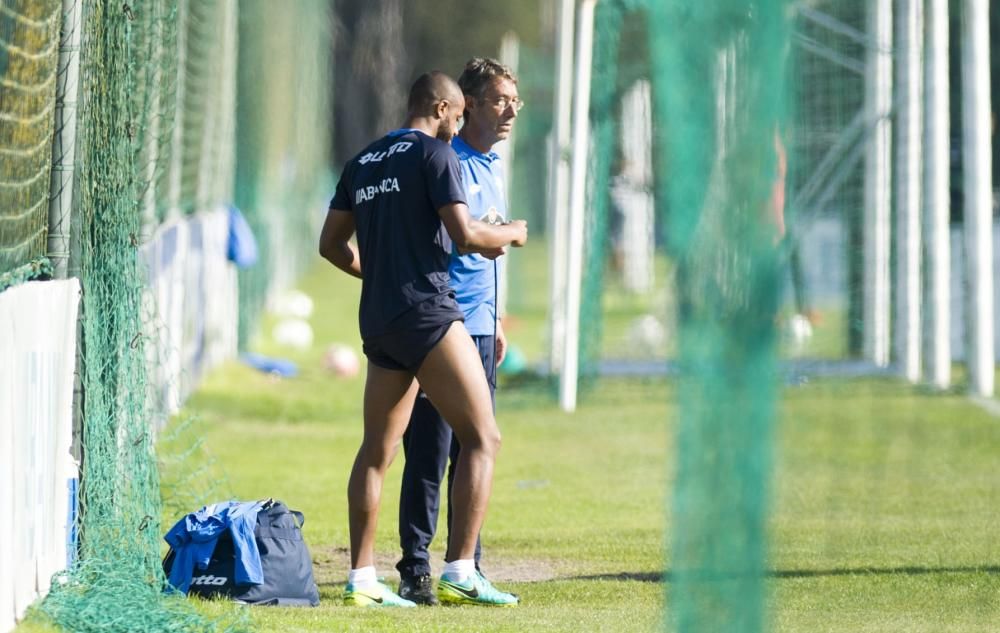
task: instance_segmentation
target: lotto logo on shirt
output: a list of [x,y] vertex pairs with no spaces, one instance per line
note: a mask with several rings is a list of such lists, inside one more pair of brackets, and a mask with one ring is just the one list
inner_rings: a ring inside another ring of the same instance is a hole
[[405,153],[414,143],[402,141],[390,146],[388,150],[377,152],[370,152],[358,158],[358,162],[363,165],[372,162],[380,162],[387,157],[397,153]]
[[397,178],[384,178],[377,186],[370,186],[358,188],[355,192],[355,205],[370,201],[380,194],[392,192],[400,192],[400,188]]

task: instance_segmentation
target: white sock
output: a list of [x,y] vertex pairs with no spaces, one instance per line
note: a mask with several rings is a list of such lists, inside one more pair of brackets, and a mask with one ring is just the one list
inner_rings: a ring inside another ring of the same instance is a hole
[[356,569],[351,569],[348,578],[348,584],[352,585],[355,589],[367,589],[377,585],[377,580],[376,571],[374,566],[366,566]]
[[459,582],[463,582],[475,573],[475,561],[472,559],[460,559],[446,563],[443,572],[450,580],[454,580]]

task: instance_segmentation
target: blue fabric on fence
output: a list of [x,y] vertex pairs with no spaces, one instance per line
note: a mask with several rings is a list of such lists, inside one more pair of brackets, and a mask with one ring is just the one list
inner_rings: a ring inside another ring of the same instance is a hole
[[243,215],[237,207],[229,205],[229,234],[227,258],[235,263],[237,267],[245,269],[254,265],[258,259],[258,249],[256,240],[250,226]]

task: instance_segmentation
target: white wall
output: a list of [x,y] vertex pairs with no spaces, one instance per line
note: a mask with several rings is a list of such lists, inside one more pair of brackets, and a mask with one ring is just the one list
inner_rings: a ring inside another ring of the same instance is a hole
[[0,518],[0,631],[9,631],[33,601],[47,593],[52,575],[67,565],[67,531],[70,523],[68,482],[78,474],[71,455],[74,375],[76,355],[77,315],[80,293],[77,279],[59,281],[29,282],[0,292]]

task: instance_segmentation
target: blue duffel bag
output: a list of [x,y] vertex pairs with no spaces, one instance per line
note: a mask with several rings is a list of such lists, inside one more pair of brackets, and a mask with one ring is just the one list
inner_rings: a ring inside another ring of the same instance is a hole
[[[290,606],[317,606],[319,602],[318,589],[314,580],[311,557],[302,535],[303,513],[288,508],[282,501],[267,500],[257,514],[254,535],[260,559],[262,582],[258,584],[238,584],[236,578],[237,552],[228,529],[220,533],[207,565],[198,565],[192,572],[188,593],[206,597],[221,597],[248,604]],[[172,547],[163,562],[164,571],[169,579],[178,553]]]

